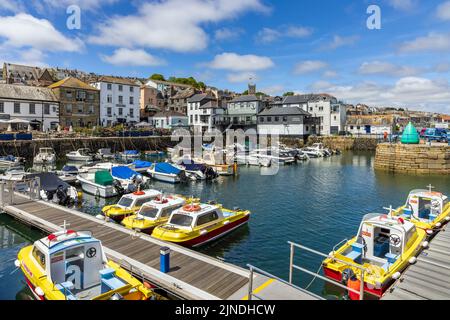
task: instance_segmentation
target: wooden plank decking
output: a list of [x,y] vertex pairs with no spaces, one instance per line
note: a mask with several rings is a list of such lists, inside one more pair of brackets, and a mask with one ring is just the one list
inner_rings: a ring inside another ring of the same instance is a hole
[[[50,233],[61,229],[64,222],[68,223],[70,229],[92,232],[94,237],[101,240],[108,258],[120,264],[137,276],[159,286],[165,290],[185,299],[245,299],[248,293],[249,271],[182,247],[160,241],[149,236],[126,229],[114,223],[106,222],[85,214],[49,203],[30,199],[22,195],[15,194],[14,204],[4,206],[3,210],[16,218]],[[256,274],[253,282],[272,299],[318,299],[318,297],[305,291],[294,290],[281,282],[271,286],[263,285],[269,281],[274,281],[262,275]],[[166,274],[159,272],[160,247],[167,246],[171,248],[171,271]],[[273,293],[269,288],[277,288]]]
[[382,300],[450,300],[450,231],[447,225],[444,230],[438,233],[431,241],[428,248],[419,255],[415,264],[410,266],[400,278],[383,297]]

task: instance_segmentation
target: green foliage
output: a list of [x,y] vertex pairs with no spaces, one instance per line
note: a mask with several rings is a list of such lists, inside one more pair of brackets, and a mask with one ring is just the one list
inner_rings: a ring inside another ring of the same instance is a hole
[[175,83],[183,84],[192,86],[197,89],[206,89],[206,85],[204,82],[198,81],[194,78],[193,77],[183,78],[179,78],[172,76],[170,77],[166,80],[164,76],[160,74],[153,74],[149,79],[163,81],[167,81]]
[[293,92],[287,92],[282,95],[284,96],[286,97],[287,96],[293,96],[296,94]]
[[155,80],[162,81],[166,81],[163,75],[159,74],[153,74],[150,78],[150,79]]

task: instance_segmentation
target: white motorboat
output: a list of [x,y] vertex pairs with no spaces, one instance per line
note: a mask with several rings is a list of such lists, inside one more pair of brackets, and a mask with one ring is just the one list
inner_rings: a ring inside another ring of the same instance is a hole
[[110,148],[102,148],[98,150],[96,155],[98,159],[106,160],[109,159],[113,159],[117,156],[116,155],[112,153]]
[[288,154],[278,149],[270,148],[272,149],[260,149],[254,150],[251,154],[263,159],[267,159],[271,160],[271,164],[272,166],[275,162],[281,165],[287,165],[295,163],[296,159]]
[[86,148],[82,148],[75,151],[73,151],[65,155],[69,161],[82,161],[87,162],[92,161],[94,160],[94,156],[90,150]]
[[25,191],[28,186],[25,182],[21,183],[25,178],[27,174],[23,166],[14,166],[16,167],[11,167],[6,170],[5,171],[1,176],[0,174],[0,181],[11,182],[15,182],[16,184],[16,190],[20,192]]
[[184,171],[168,163],[155,163],[146,171],[153,179],[165,182],[174,184],[179,183],[184,180],[186,176]]
[[315,143],[311,146],[306,148],[305,147],[302,151],[307,154],[311,157],[328,157],[332,155],[332,152],[328,149],[323,147],[325,146],[321,143]]
[[56,156],[55,151],[51,148],[39,148],[39,153],[35,156],[33,161],[33,165],[51,165],[55,164],[56,160]]
[[122,160],[127,161],[131,161],[135,160],[140,159],[141,155],[139,151],[135,150],[125,150],[124,152],[120,152],[119,155]]
[[2,167],[6,167],[8,168],[17,166],[23,163],[24,162],[24,158],[19,157],[15,157],[11,155],[7,155],[7,156],[0,157],[0,166]]
[[117,196],[125,193],[125,189],[120,182],[114,179],[109,172],[105,170],[100,170],[94,169],[77,175],[77,179],[81,185],[83,191],[90,194],[103,198],[109,198]]
[[248,154],[238,154],[236,157],[238,164],[248,165],[249,166],[270,167],[271,165],[272,160],[269,158],[260,156],[258,153],[252,153]]

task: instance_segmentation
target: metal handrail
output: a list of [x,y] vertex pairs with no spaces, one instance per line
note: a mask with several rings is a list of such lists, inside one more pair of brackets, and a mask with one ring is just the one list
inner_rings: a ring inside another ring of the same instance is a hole
[[250,271],[249,280],[248,296],[248,300],[252,300],[252,297],[256,297],[260,300],[265,300],[254,293],[253,292],[253,275],[255,271],[259,273],[272,279],[276,280],[293,288],[303,292],[309,295],[312,295],[317,297],[318,298],[322,299],[322,298],[304,289],[297,286],[278,277],[272,274],[254,266],[250,264],[246,264]]
[[333,248],[332,252],[335,253],[337,247],[338,247],[345,242],[346,244],[349,240],[347,239],[345,239],[335,245]]
[[[332,255],[328,255],[301,245],[288,241],[288,243],[290,246],[290,258],[289,277],[289,281],[292,285],[293,277],[293,269],[301,271],[318,278],[323,280],[327,282],[340,287],[359,295],[359,299],[362,300],[364,299],[364,285],[365,283],[364,278],[365,274],[368,270],[365,268],[350,262],[342,260],[337,258]],[[360,282],[360,290],[358,291],[352,288],[349,288],[338,282],[322,276],[317,273],[314,273],[306,269],[301,267],[294,264],[294,257],[295,247],[323,257],[332,259],[336,261],[356,268],[361,271]]]

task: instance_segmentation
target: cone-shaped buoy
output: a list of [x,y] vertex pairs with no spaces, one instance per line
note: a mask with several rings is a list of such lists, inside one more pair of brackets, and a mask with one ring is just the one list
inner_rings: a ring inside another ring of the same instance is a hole
[[420,138],[416,128],[415,127],[412,123],[413,122],[409,122],[409,123],[404,130],[402,136],[401,143],[404,144],[419,144],[420,142]]

